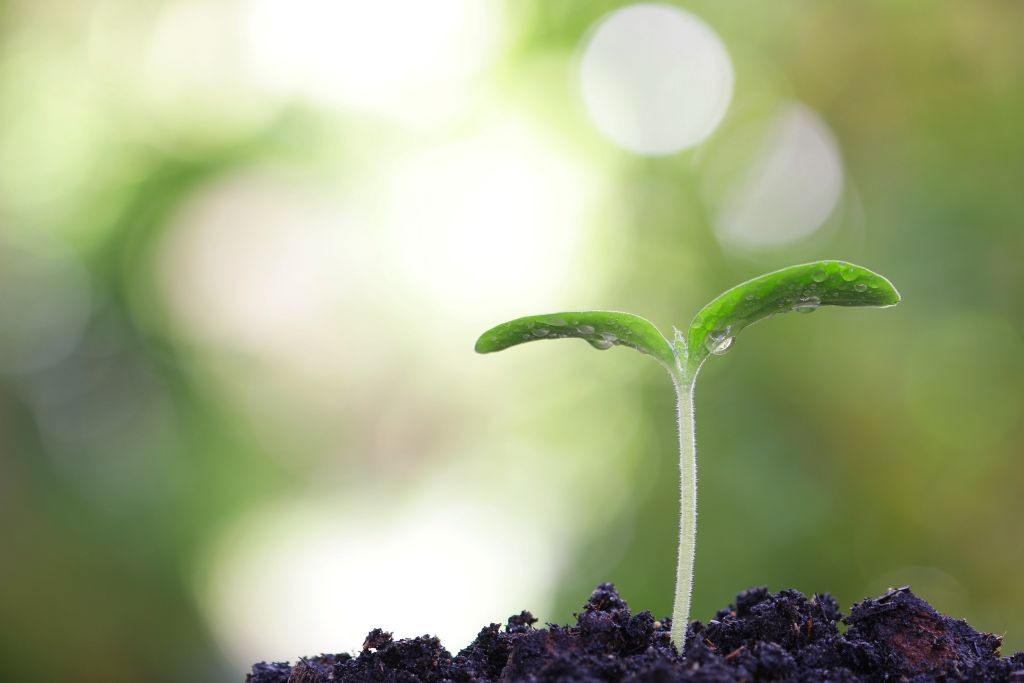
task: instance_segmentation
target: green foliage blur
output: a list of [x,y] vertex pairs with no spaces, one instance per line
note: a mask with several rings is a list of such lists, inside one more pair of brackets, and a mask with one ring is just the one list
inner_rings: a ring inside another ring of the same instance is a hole
[[[1024,266],[1024,50],[1024,6],[1016,2],[679,2],[715,30],[731,55],[736,78],[729,112],[710,138],[690,150],[649,158],[619,148],[593,126],[575,83],[582,46],[595,23],[623,2],[416,3],[417,12],[469,11],[468,28],[428,13],[385,31],[401,13],[374,17],[365,42],[347,41],[346,27],[375,3],[351,2],[326,22],[283,24],[274,0],[5,0],[0,12],[0,680],[240,681],[247,660],[358,649],[361,641],[332,628],[350,604],[366,628],[401,623],[403,606],[372,609],[433,566],[450,622],[471,633],[485,623],[460,621],[460,606],[494,594],[493,622],[529,608],[544,620],[565,622],[599,582],[613,581],[633,608],[669,614],[675,563],[678,490],[672,391],[655,365],[623,351],[596,354],[574,340],[484,359],[472,353],[476,333],[504,320],[536,312],[595,308],[634,312],[670,331],[720,291],[766,270],[821,258],[850,260],[890,277],[904,298],[899,308],[791,315],[746,331],[726,357],[709,359],[698,388],[699,518],[693,616],[705,620],[750,585],[832,592],[843,606],[905,583],[940,609],[1005,637],[1004,654],[1024,647]],[[840,154],[843,191],[823,227],[768,249],[743,249],[716,233],[716,219],[764,146],[774,117],[795,103],[828,126]],[[479,584],[446,585],[440,558],[480,570]],[[267,651],[285,633],[328,634],[305,651]],[[395,64],[348,54],[351,45],[388,52]],[[417,33],[437,29],[455,37],[432,43]],[[319,4],[306,0],[291,7],[298,18]],[[325,54],[302,52],[319,39],[332,47]]]

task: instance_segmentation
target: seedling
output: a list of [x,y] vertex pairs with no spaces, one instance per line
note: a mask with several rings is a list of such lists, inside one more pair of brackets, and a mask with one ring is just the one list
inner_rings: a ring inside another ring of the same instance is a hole
[[476,352],[489,353],[527,342],[545,339],[580,338],[601,351],[616,346],[626,346],[652,356],[668,371],[677,394],[681,479],[680,528],[675,596],[672,621],[672,639],[679,651],[683,651],[689,615],[693,577],[697,508],[696,449],[693,392],[699,370],[710,355],[722,355],[732,347],[735,337],[743,328],[765,318],[790,311],[809,313],[823,306],[856,306],[889,307],[901,301],[898,292],[887,279],[862,267],[839,261],[830,260],[789,267],[745,282],[721,294],[698,312],[685,333],[675,328],[673,340],[668,341],[650,321],[632,314],[606,311],[567,312],[523,317],[499,325],[485,332],[476,343]]

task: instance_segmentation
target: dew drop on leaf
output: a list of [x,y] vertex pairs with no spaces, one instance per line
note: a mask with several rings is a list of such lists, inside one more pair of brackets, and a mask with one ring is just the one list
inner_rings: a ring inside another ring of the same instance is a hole
[[599,339],[595,340],[588,340],[591,345],[595,348],[599,350],[605,350],[609,349],[614,345],[613,341],[606,339]]
[[867,285],[863,283],[857,283],[854,287],[854,289],[858,292],[862,292],[866,291],[867,287]]
[[532,334],[536,337],[544,337],[548,335],[549,331],[545,328],[537,328],[532,331]]
[[821,269],[818,269],[812,274],[812,278],[814,281],[819,283],[824,281],[827,279],[827,275],[825,271]]
[[584,334],[593,334],[595,330],[593,326],[587,325],[580,325],[577,329],[579,333]]
[[849,269],[841,271],[841,276],[844,281],[850,282],[856,280],[858,277],[858,273],[852,269]]
[[709,352],[715,355],[724,355],[732,347],[735,337],[729,336],[728,331],[706,336],[705,345]]
[[794,312],[806,314],[815,311],[820,305],[820,298],[811,296],[801,299],[791,307]]

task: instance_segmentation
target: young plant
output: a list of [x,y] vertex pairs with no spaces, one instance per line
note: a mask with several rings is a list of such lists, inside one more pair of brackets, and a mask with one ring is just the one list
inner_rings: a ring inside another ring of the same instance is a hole
[[527,342],[545,339],[580,338],[601,351],[616,346],[627,346],[651,356],[665,368],[673,381],[677,397],[680,458],[681,513],[675,598],[672,616],[672,639],[679,651],[683,651],[691,601],[696,531],[696,450],[693,396],[696,376],[709,355],[722,355],[730,349],[737,334],[745,327],[765,318],[790,311],[809,313],[823,306],[856,306],[889,307],[901,301],[898,292],[887,279],[862,267],[839,261],[830,260],[789,267],[745,282],[723,293],[701,309],[691,322],[685,334],[674,327],[673,341],[669,341],[646,319],[627,313],[603,311],[566,312],[523,317],[499,325],[485,332],[476,342],[475,351],[489,353]]

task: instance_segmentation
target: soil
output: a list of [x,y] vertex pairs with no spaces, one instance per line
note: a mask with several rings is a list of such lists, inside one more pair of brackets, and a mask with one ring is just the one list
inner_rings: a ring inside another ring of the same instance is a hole
[[509,618],[503,630],[497,623],[483,628],[473,643],[453,657],[434,636],[397,640],[381,629],[371,631],[358,654],[319,655],[294,664],[256,664],[246,683],[362,683],[372,681],[396,683],[570,682],[574,683],[706,681],[751,681],[838,682],[855,681],[1024,681],[1024,652],[1005,658],[999,656],[1001,637],[976,631],[967,622],[943,616],[905,587],[891,590],[877,599],[864,599],[844,618],[835,599],[826,593],[808,598],[794,589],[771,594],[764,588],[749,589],[707,623],[690,623],[685,653],[681,656],[670,642],[670,620],[657,620],[647,611],[633,615],[611,584],[603,584],[596,589],[572,626],[535,627],[536,621],[527,611]]

